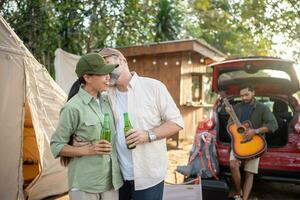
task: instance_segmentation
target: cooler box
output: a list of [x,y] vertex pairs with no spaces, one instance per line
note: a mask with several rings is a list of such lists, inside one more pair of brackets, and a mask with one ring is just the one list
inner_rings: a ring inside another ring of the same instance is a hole
[[228,198],[229,188],[226,182],[222,180],[206,179],[201,179],[202,190],[202,194],[203,200],[227,200]]

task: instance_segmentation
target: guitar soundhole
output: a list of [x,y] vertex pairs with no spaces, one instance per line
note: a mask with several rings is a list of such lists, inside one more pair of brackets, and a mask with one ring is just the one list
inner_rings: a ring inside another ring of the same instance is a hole
[[236,130],[241,134],[245,132],[245,128],[244,127],[240,127]]

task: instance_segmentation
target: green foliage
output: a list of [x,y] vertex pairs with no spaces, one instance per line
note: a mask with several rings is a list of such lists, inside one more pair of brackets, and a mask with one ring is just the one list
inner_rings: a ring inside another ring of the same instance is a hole
[[91,5],[89,9],[87,9],[86,14],[88,22],[88,26],[84,29],[86,29],[86,48],[87,52],[93,51],[91,50],[93,49],[98,49],[105,46],[105,42],[106,40],[112,33],[113,28],[114,24],[114,15],[112,15],[110,11],[109,11],[111,7],[113,7],[118,3],[115,1],[96,1],[93,0],[89,1],[89,5]]
[[175,3],[168,0],[162,0],[158,2],[158,11],[155,22],[156,24],[155,42],[157,42],[169,40],[174,40],[179,39],[178,37],[178,33],[180,33],[182,28],[182,24],[181,23],[183,19],[179,9],[173,4]]
[[69,52],[76,54],[82,54],[85,43],[85,33],[84,29],[85,29],[84,23],[85,17],[85,9],[84,9],[86,1],[75,0],[71,1],[59,0],[52,0],[51,2],[53,9],[52,8],[53,14],[53,19],[49,22],[54,28],[57,34],[56,43],[59,47]]
[[[53,68],[54,52],[56,48],[60,47],[69,52],[76,54],[82,54],[106,46],[126,46],[188,38],[195,38],[206,42],[227,54],[233,56],[266,55],[273,55],[272,42],[274,35],[281,34],[287,38],[287,44],[291,45],[300,44],[300,12],[300,1],[294,0],[246,0],[242,1],[224,0],[111,0],[74,0],[70,1],[60,0],[0,0],[0,12],[39,61],[48,67],[49,72],[53,75]],[[300,61],[300,52],[298,47],[295,52],[295,60]]]
[[[14,29],[17,35],[18,34],[25,44],[31,51],[40,62],[47,66],[51,66],[52,61],[53,55],[56,48],[53,48],[53,39],[55,36],[55,29],[50,23],[52,16],[50,11],[51,9],[49,2],[45,0],[25,1],[19,1],[8,1],[0,3],[4,7],[0,9],[5,18],[10,24]],[[49,67],[49,72],[53,74],[54,70]]]
[[[249,0],[239,1],[217,0],[195,0],[194,3],[193,9],[186,15],[190,16],[194,12],[194,16],[193,20],[188,20],[186,28],[188,33],[187,35],[197,38],[201,38],[213,46],[226,53],[232,56],[240,56],[259,55],[263,56],[270,55],[276,55],[272,49],[273,41],[273,37],[280,34],[289,39],[285,42],[291,46],[294,44],[300,44],[300,18],[299,20],[300,1],[294,0]],[[296,51],[294,56],[295,60],[300,60],[300,51]]]
[[75,0],[71,1],[59,0],[34,0],[30,1],[14,0],[9,1],[0,1],[0,12],[13,28],[26,45],[41,63],[47,66],[49,71],[53,76],[53,62],[55,49],[59,47],[69,52],[76,54],[80,54],[107,46],[124,46],[149,43],[149,42],[171,40],[176,39],[180,32],[180,12],[176,7],[174,1],[165,0],[157,1],[145,0],[147,1],[131,0],[105,0],[101,1],[95,0]]
[[271,11],[269,11],[272,17],[271,17],[269,26],[271,31],[275,32],[276,33],[280,33],[285,36],[286,40],[285,44],[290,47],[292,47],[297,50],[293,51],[294,56],[294,60],[300,63],[300,7],[300,1],[298,0],[286,0],[282,1],[278,0],[268,0],[267,2],[270,6],[272,8]]
[[[201,38],[213,46],[229,55],[234,56],[263,55],[267,55],[272,43],[270,38],[265,37],[263,32],[259,23],[260,22],[259,17],[263,9],[263,4],[261,9],[257,9],[257,7],[253,10],[253,4],[246,5],[239,3],[229,3],[228,1],[216,0],[207,0],[205,1],[199,0],[194,3],[194,12],[196,11],[197,18],[196,23],[193,22],[189,24],[187,28],[190,35],[197,38]],[[252,17],[257,15],[257,18]],[[251,9],[252,13],[248,10]]]
[[153,40],[153,36],[151,31],[151,27],[153,27],[153,23],[154,19],[153,13],[155,12],[154,7],[153,7],[147,3],[143,3],[143,5],[140,1],[134,0],[128,0],[124,2],[124,6],[122,10],[121,9],[116,21],[117,25],[115,33],[112,39],[116,41],[116,46],[126,46],[139,44],[143,44]]

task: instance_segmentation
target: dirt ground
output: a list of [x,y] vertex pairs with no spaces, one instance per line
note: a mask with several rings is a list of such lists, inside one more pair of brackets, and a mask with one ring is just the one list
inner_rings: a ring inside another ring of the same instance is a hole
[[[275,199],[282,200],[280,199],[289,200],[300,200],[300,185],[289,184],[285,183],[278,183],[267,181],[255,181],[254,184],[250,200],[277,200]],[[173,183],[171,184],[178,183],[178,184],[183,183],[184,176],[180,174],[175,172],[177,165],[186,165],[188,160],[190,150],[192,146],[192,140],[183,140],[179,142],[179,146],[177,149],[175,141],[169,140],[168,143],[168,152],[169,164],[167,177],[165,181],[167,183]],[[64,196],[59,198],[54,198],[57,200],[68,200],[68,196]]]
[[[260,181],[256,180],[253,185],[253,189],[251,195],[250,200],[300,200],[300,185],[291,184],[285,183],[280,183],[268,181]],[[175,178],[174,171],[177,165],[186,165],[188,160],[189,152],[192,146],[192,141],[188,141],[184,140],[179,143],[179,148],[176,148],[174,141],[168,141],[168,145],[169,167],[166,182],[174,183],[176,182]],[[183,183],[183,177],[180,173],[176,173],[177,183]]]
[[188,160],[190,151],[192,146],[192,140],[181,140],[179,143],[178,149],[176,146],[176,142],[171,140],[168,140],[167,144],[168,150],[168,159],[169,163],[167,177],[165,181],[166,183],[170,183],[174,184],[175,183],[183,183],[184,176],[176,172],[175,174],[175,168],[179,165],[187,165]]

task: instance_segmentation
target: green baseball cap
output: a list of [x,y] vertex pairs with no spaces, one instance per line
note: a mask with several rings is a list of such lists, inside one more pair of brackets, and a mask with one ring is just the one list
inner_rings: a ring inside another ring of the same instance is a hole
[[87,53],[89,54],[82,55],[78,62],[76,66],[76,70],[75,71],[78,77],[82,77],[85,74],[94,74],[105,75],[111,73],[117,66],[118,68],[118,64],[107,64],[102,56],[101,56],[97,53]]

